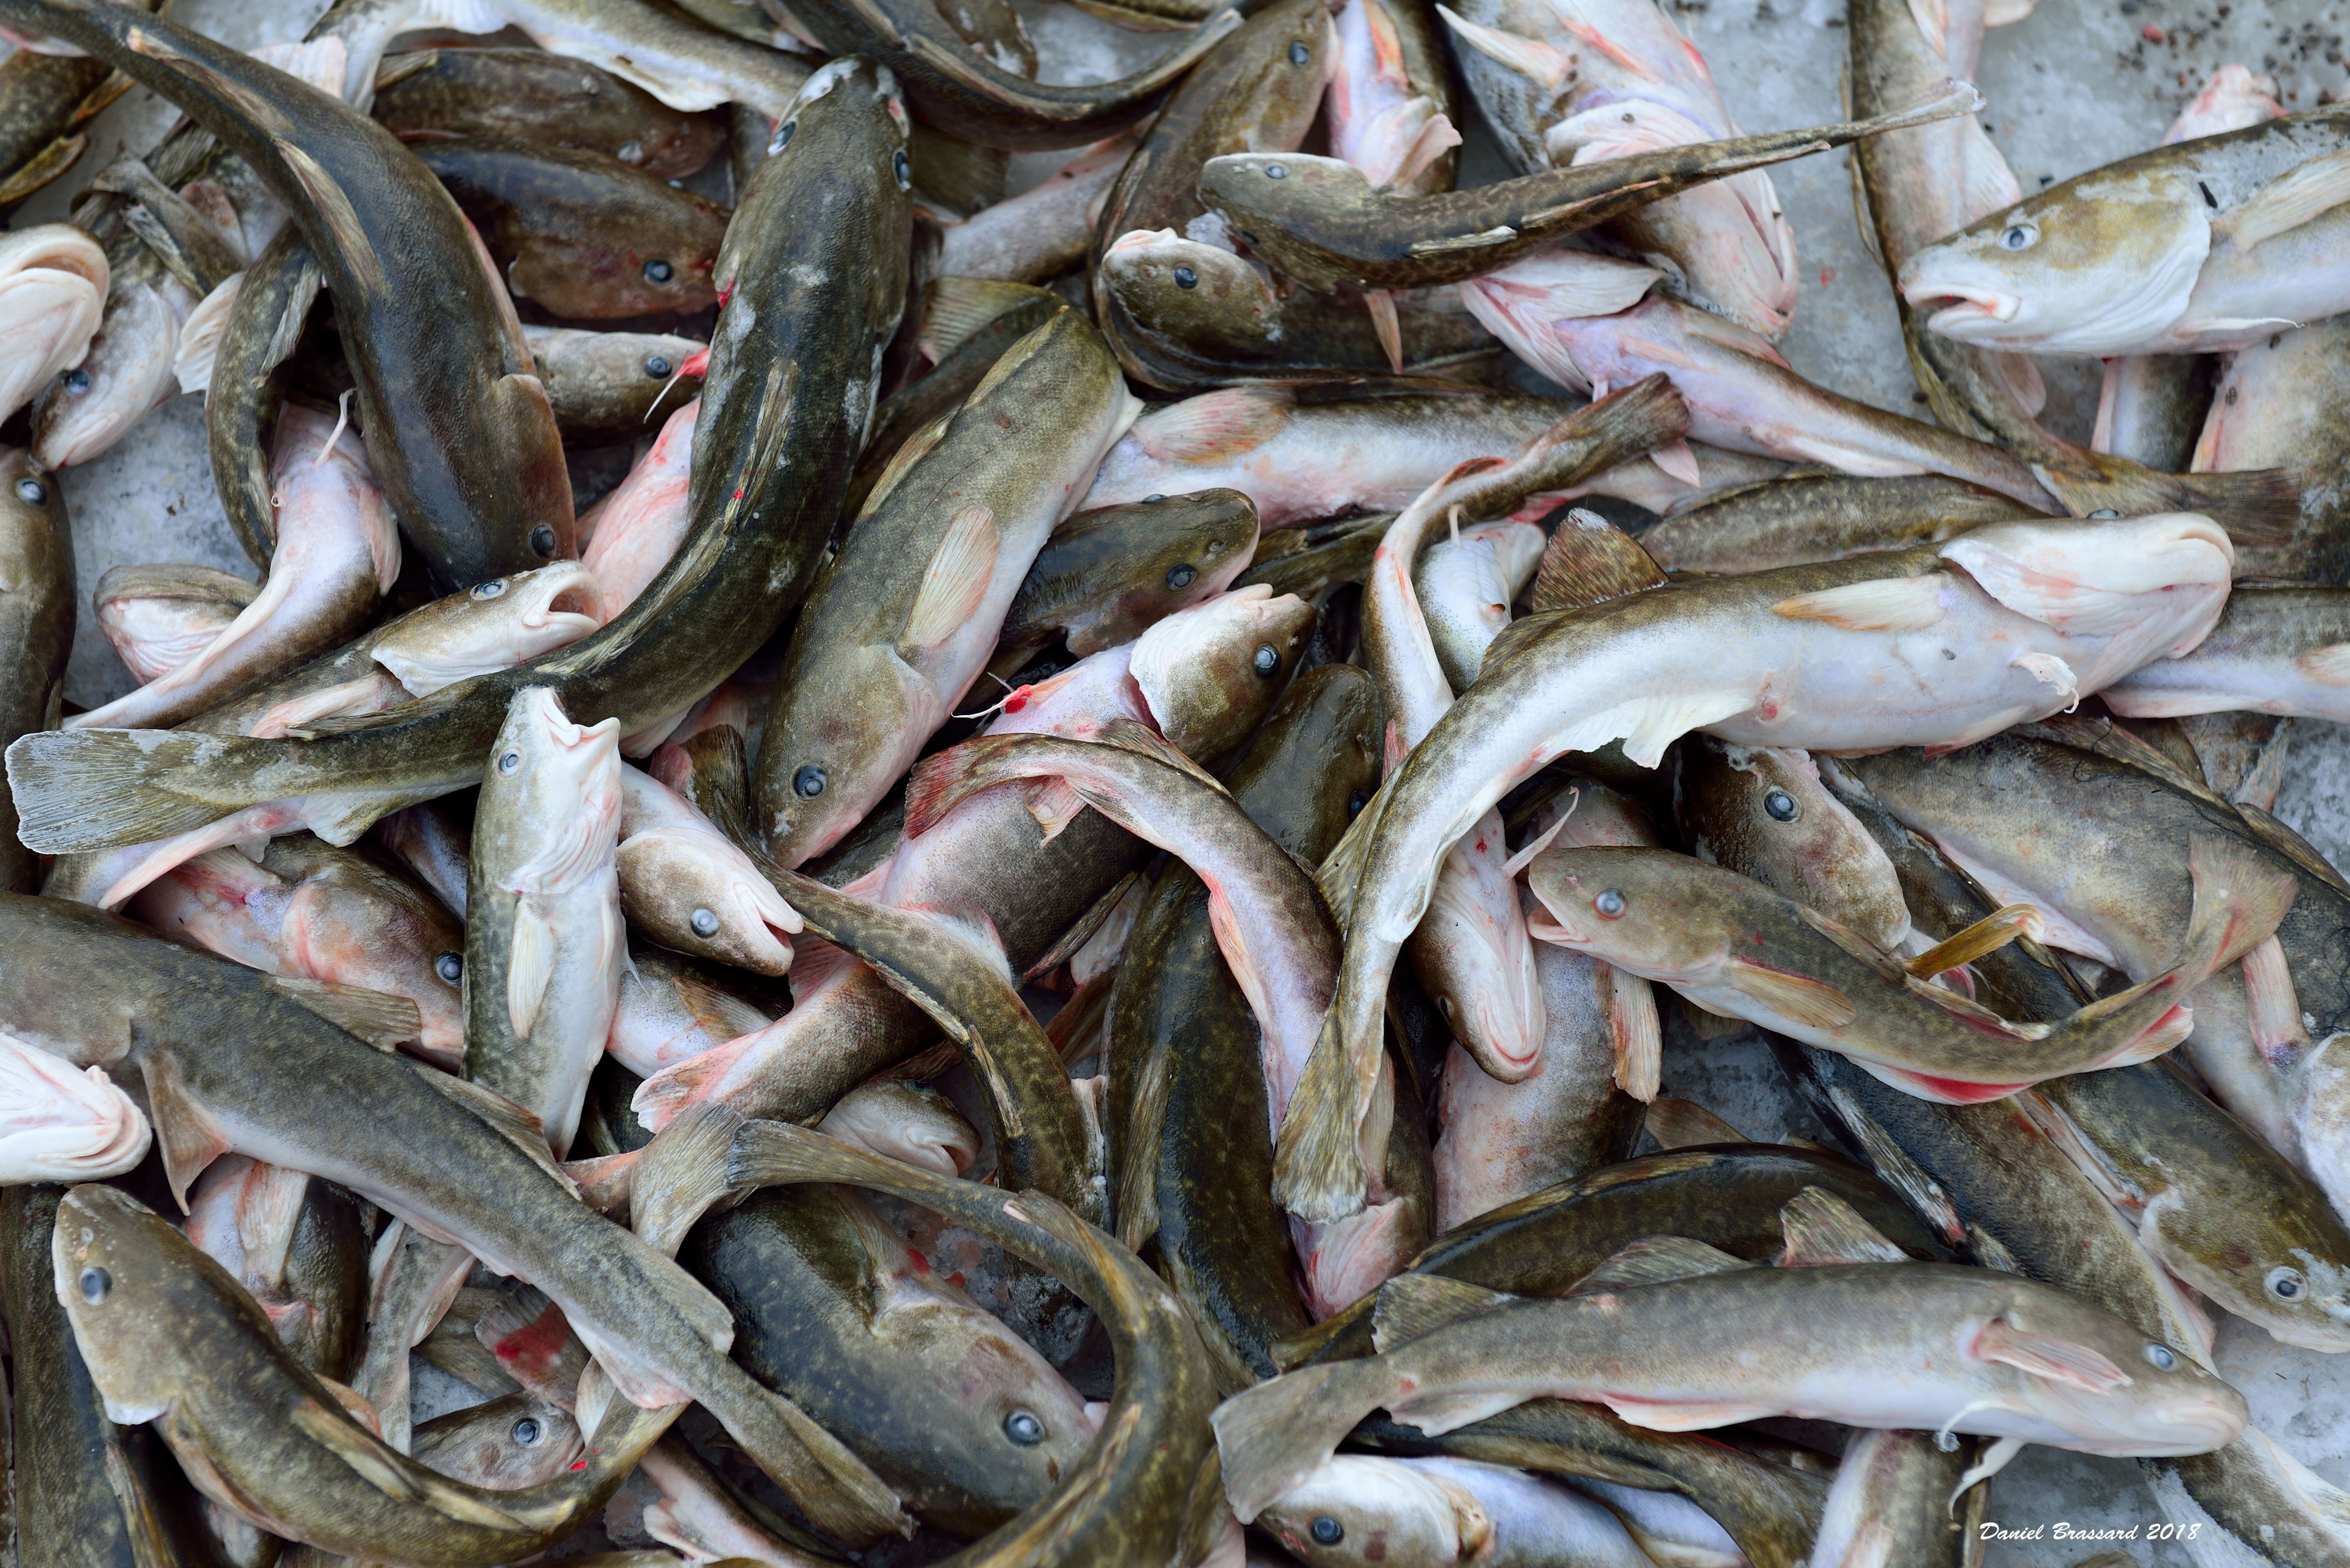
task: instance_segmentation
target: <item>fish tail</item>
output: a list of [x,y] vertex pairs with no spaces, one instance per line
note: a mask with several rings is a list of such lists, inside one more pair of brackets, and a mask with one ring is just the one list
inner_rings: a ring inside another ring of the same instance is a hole
[[6,750],[6,773],[19,815],[18,836],[25,846],[41,854],[85,853],[171,837],[200,828],[262,798],[252,794],[252,776],[284,753],[282,743],[194,732],[106,730],[59,731],[26,733]]
[[1330,1459],[1337,1445],[1363,1417],[1403,1394],[1402,1380],[1384,1357],[1370,1357],[1304,1367],[1243,1390],[1216,1409],[1211,1417],[1228,1501],[1238,1519],[1248,1523]]
[[641,1082],[631,1098],[631,1108],[643,1125],[658,1133],[691,1106],[731,1072],[747,1051],[751,1035],[744,1035],[670,1065]]
[[1344,1019],[1342,979],[1341,1002],[1330,1008],[1281,1124],[1275,1156],[1273,1195],[1284,1210],[1311,1223],[1329,1223],[1362,1211],[1370,1174],[1360,1151],[1360,1137],[1378,1066],[1380,1039],[1377,1019],[1360,1034],[1368,1045],[1350,1044]]
[[909,839],[928,832],[965,798],[1007,777],[989,766],[1005,749],[1002,742],[1014,738],[981,736],[925,757],[913,768],[906,788],[904,834]]
[[2282,545],[2292,542],[2300,519],[2301,485],[2291,471],[2276,469],[2227,472],[2175,474],[2153,469],[2127,459],[2059,443],[2044,455],[2050,460],[2029,464],[2041,483],[2077,516],[2108,510],[2127,517],[2173,512],[2199,512],[2220,525],[2237,545]]
[[2222,526],[2236,545],[2281,546],[2293,542],[2301,519],[2301,481],[2288,469],[2269,469],[2230,472],[2192,473],[2171,476],[2181,489],[2183,504],[2177,509],[2202,513]]
[[767,1390],[741,1372],[739,1387],[715,1403],[706,1395],[703,1400],[752,1461],[775,1482],[816,1528],[853,1549],[862,1549],[890,1534],[911,1536],[914,1525],[894,1492],[857,1455],[787,1398]]
[[630,1228],[652,1248],[672,1258],[693,1224],[733,1190],[729,1179],[729,1161],[734,1136],[746,1118],[722,1100],[694,1104],[670,1122],[642,1150],[631,1171]]
[[2272,935],[2294,903],[2300,887],[2296,877],[2241,839],[2213,832],[2190,835],[2189,859],[2193,892],[2189,926],[2178,971],[2190,989]]
[[742,1123],[731,1138],[727,1179],[736,1188],[822,1181],[895,1187],[907,1180],[912,1168],[804,1127],[784,1122],[759,1120]]

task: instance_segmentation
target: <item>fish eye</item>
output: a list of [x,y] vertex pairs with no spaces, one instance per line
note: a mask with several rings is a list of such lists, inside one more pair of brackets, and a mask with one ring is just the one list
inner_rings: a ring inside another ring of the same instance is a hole
[[2178,1361],[2176,1354],[2168,1345],[2158,1343],[2149,1342],[2144,1348],[2145,1359],[2156,1368],[2166,1372],[2175,1369]]
[[535,554],[544,558],[554,556],[556,542],[555,532],[550,524],[541,524],[533,529],[528,537],[528,544]]
[[697,908],[691,912],[690,925],[696,935],[705,938],[713,937],[720,928],[719,919],[710,909]]
[[893,153],[891,167],[893,174],[901,190],[910,188],[910,164],[907,152],[901,149]]
[[674,268],[667,260],[655,259],[645,262],[641,274],[648,282],[657,285],[668,284],[674,276]]
[[86,1301],[94,1303],[102,1301],[109,1292],[112,1282],[110,1273],[105,1268],[93,1266],[83,1271],[78,1280],[80,1293]]
[[1627,905],[1625,896],[1618,890],[1611,888],[1601,891],[1594,900],[1594,909],[1603,919],[1614,919],[1621,918],[1626,912]]
[[632,164],[641,161],[644,155],[644,151],[639,141],[631,140],[621,145],[616,155],[620,161]]
[[1288,172],[1285,165],[1278,163],[1267,164],[1263,171],[1267,178],[1276,180],[1286,179]]
[[88,370],[80,368],[75,368],[66,372],[62,378],[65,391],[70,396],[79,396],[87,392],[91,385],[91,378]]
[[1350,792],[1347,803],[1348,815],[1350,820],[1358,815],[1367,804],[1370,797],[1370,792],[1359,788]]
[[1146,495],[1143,499],[1142,504],[1157,504],[1164,502],[1168,497],[1162,493],[1154,493]]
[[1798,805],[1788,791],[1775,787],[1767,792],[1763,801],[1764,809],[1771,817],[1781,822],[1793,822],[1799,815]]
[[1999,243],[2009,251],[2021,251],[2028,248],[2039,238],[2039,231],[2036,226],[2028,223],[2020,223],[2010,226],[2002,233]]
[[477,585],[471,591],[471,597],[477,601],[485,601],[502,597],[507,590],[509,585],[504,578],[494,578]]
[[518,1419],[510,1430],[514,1441],[525,1447],[535,1446],[541,1440],[543,1434],[541,1423],[536,1417],[525,1417]]
[[2086,514],[2090,520],[2099,520],[2118,518],[2121,514],[2116,508],[2100,508]]
[[770,156],[780,152],[788,145],[796,130],[796,119],[783,122],[776,129],[767,150]]
[[1187,265],[1179,265],[1172,269],[1172,276],[1179,287],[1188,290],[1197,287],[1198,275],[1194,269]]
[[671,375],[673,369],[670,360],[662,356],[656,354],[647,358],[643,366],[644,372],[649,379],[664,379]]
[[460,983],[463,977],[463,957],[457,952],[450,951],[437,955],[433,964],[435,973],[442,981],[452,986]]
[[800,768],[794,776],[793,788],[801,798],[812,799],[822,794],[827,783],[825,770],[812,764]]
[[501,775],[511,775],[518,770],[522,763],[522,753],[517,750],[509,750],[498,757],[496,764],[497,770]]
[[28,504],[36,505],[45,504],[47,498],[47,490],[37,479],[26,478],[16,483],[16,490],[20,499]]
[[1311,51],[1307,45],[1301,41],[1293,41],[1288,47],[1288,57],[1293,66],[1305,66],[1311,58]]
[[1037,1417],[1026,1410],[1014,1410],[1005,1417],[1002,1427],[1005,1435],[1015,1445],[1025,1448],[1042,1444],[1045,1434],[1043,1424]]
[[2280,1300],[2291,1301],[2299,1299],[2304,1290],[2304,1279],[2300,1272],[2289,1266],[2281,1266],[2269,1272],[2265,1282],[2269,1291]]
[[1189,587],[1197,577],[1196,569],[1187,563],[1180,563],[1169,569],[1164,579],[1170,590],[1181,590]]
[[1341,1522],[1330,1516],[1323,1515],[1314,1519],[1307,1529],[1314,1542],[1321,1545],[1331,1546],[1340,1543],[1345,1539],[1345,1531]]
[[1280,668],[1279,653],[1269,645],[1263,645],[1256,649],[1252,659],[1253,670],[1262,678],[1271,678]]

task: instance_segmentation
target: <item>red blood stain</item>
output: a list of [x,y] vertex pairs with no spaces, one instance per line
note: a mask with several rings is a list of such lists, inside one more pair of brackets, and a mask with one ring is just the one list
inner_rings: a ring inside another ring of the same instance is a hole
[[1005,713],[1017,713],[1023,711],[1027,704],[1027,700],[1024,694],[1028,689],[1024,687],[1006,699],[1003,706]]
[[744,498],[745,491],[742,488],[738,487],[733,493],[732,499],[739,501]]
[[556,1366],[569,1337],[568,1325],[559,1307],[551,1303],[537,1319],[498,1340],[494,1351],[499,1359],[544,1374]]
[[717,294],[718,307],[722,310],[727,306],[735,288],[734,283],[731,282],[720,287]]
[[2148,23],[2142,29],[2142,36],[2147,42],[2160,43],[2166,41],[2167,35],[2160,26]]
[[1834,281],[1837,275],[1836,270],[1833,267],[1825,267],[1819,275],[1819,282],[1822,286],[1826,286]]
[[584,1458],[576,1461],[569,1467],[572,1471],[577,1471],[586,1469],[588,1461]]

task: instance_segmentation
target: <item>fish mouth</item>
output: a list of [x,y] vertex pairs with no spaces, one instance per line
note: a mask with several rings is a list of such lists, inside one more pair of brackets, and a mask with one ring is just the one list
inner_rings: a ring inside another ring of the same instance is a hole
[[1903,296],[1913,308],[1931,311],[1927,323],[1929,329],[1953,336],[1963,336],[1969,327],[1988,323],[2002,324],[2013,321],[2021,309],[2022,296],[1990,288],[1923,279],[1903,286]]
[[601,628],[603,608],[598,584],[584,566],[575,563],[564,563],[573,569],[544,568],[545,579],[537,585],[539,603],[522,617],[524,626],[535,630],[558,627],[577,631],[580,635]]

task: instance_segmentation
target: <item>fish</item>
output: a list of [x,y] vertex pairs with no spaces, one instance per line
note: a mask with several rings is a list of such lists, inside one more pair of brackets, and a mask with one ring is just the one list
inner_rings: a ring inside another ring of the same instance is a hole
[[1484,649],[1510,618],[1511,607],[1530,585],[1548,540],[1538,526],[1506,521],[1476,525],[1430,545],[1413,568],[1413,585],[1442,674],[1455,691],[1468,689],[1481,672]]
[[181,564],[124,564],[109,568],[92,593],[92,608],[100,629],[126,668],[142,683],[154,680],[200,653],[231,625],[260,591],[254,582],[216,569]]
[[[1217,760],[1244,742],[1297,667],[1313,612],[1302,601],[1261,588],[1234,590],[1169,617],[1136,639],[1004,696],[989,732],[1086,733],[1115,716],[1151,723],[1187,754]],[[982,793],[929,833],[884,843],[868,888],[889,905],[984,915],[1019,974],[1036,965],[1148,851],[1097,813],[1082,813],[1048,838],[1025,786]],[[819,1115],[851,1086],[921,1050],[935,1037],[924,1013],[866,967],[810,964],[795,959],[795,1009],[773,1025],[654,1075],[634,1096],[635,1113],[647,1127],[660,1129],[696,1101],[721,1097],[746,1114],[800,1119]]]
[[997,633],[1029,566],[1056,524],[1075,509],[1102,457],[1139,411],[1098,332],[1073,312],[1062,312],[1008,350],[952,418],[899,454],[801,612],[754,768],[753,819],[769,855],[787,868],[828,847],[873,807],[984,671]]
[[404,997],[417,1009],[411,1046],[416,1053],[453,1071],[464,1058],[466,1041],[461,992],[465,935],[458,920],[414,885],[354,852],[329,847],[304,835],[271,841],[258,864],[238,849],[213,850],[185,862],[134,896],[129,912],[146,925],[267,973]]
[[[238,276],[208,358],[200,366],[184,351],[174,358],[174,375],[182,390],[204,391],[206,442],[224,513],[237,541],[255,566],[265,571],[276,548],[276,506],[269,444],[265,436],[283,410],[289,369],[324,280],[300,230],[290,225],[281,230]],[[217,294],[204,304],[220,309]]]
[[648,945],[632,945],[629,966],[624,971],[607,1053],[636,1074],[649,1077],[664,1067],[766,1026],[783,1009],[761,1005],[758,997],[737,994],[736,978],[696,961],[686,961]]
[[[1493,126],[1503,155],[1522,176],[1742,135],[1696,46],[1654,0],[1583,1],[1563,10],[1481,0],[1442,11],[1467,84]],[[1767,171],[1756,168],[1670,197],[1614,220],[1605,231],[1616,244],[1667,275],[1672,294],[1770,340],[1782,336],[1793,319],[1798,286],[1794,238]],[[1947,75],[1965,80],[1972,70],[1953,59]],[[1942,122],[1890,135],[1931,135]],[[1908,101],[1933,89],[1929,80]]]
[[1089,1449],[1037,1504],[989,1539],[1007,1561],[1046,1552],[1071,1567],[1201,1558],[1225,1525],[1201,1486],[1212,1448],[1206,1417],[1217,1394],[1209,1360],[1177,1297],[1130,1253],[1045,1193],[986,1189],[891,1162],[790,1124],[753,1121],[735,1132],[722,1179],[730,1186],[842,1180],[931,1210],[1045,1272],[1093,1307],[1109,1340],[1118,1378]]
[[2350,303],[2350,277],[2330,261],[2340,252],[2341,199],[2350,115],[2334,109],[2312,110],[2142,152],[2047,187],[1915,254],[1900,267],[1898,289],[1932,333],[1997,349],[2105,355],[2191,352],[2242,348],[2283,329],[2338,314]]
[[410,148],[475,224],[512,293],[567,319],[605,319],[702,309],[715,302],[719,291],[712,275],[728,211],[639,168],[604,154],[485,136],[414,141]]
[[9,16],[87,49],[185,109],[267,179],[300,224],[338,306],[338,319],[358,376],[359,412],[372,469],[421,555],[447,587],[463,587],[567,554],[572,508],[558,433],[506,304],[482,268],[454,202],[435,195],[390,133],[314,88],[176,25],[96,0],[58,7],[18,0]]
[[2126,678],[2105,694],[2109,711],[2131,718],[2176,718],[2208,712],[2249,711],[2312,717],[2339,722],[2350,718],[2350,594],[2334,587],[2279,585],[2242,587],[2232,594],[2211,634],[2197,650],[2181,659],[2157,662]]
[[345,444],[342,422],[290,403],[280,415],[272,474],[276,545],[263,589],[214,640],[161,676],[116,701],[68,718],[68,728],[166,728],[241,695],[258,684],[340,644],[359,631],[400,576],[400,544],[385,495],[357,441]]
[[620,331],[604,332],[525,324],[524,337],[567,439],[639,434],[660,417],[662,424],[699,390],[701,376],[692,360],[706,346],[691,338],[666,333]]
[[[1294,1210],[1348,1212],[1343,1189],[1385,978],[1419,919],[1444,850],[1509,789],[1557,755],[1625,738],[1627,757],[1648,764],[1679,735],[1701,727],[1728,741],[1851,750],[1907,742],[1955,745],[2059,708],[2161,652],[2187,650],[2207,632],[2223,597],[2230,556],[2222,533],[2200,516],[2157,517],[2132,521],[1994,524],[1946,544],[1729,578],[1695,579],[1513,625],[1508,650],[1488,649],[1489,669],[1394,774],[1320,873],[1349,937],[1337,999],[1296,1104],[1305,1114],[1284,1128],[1281,1185]],[[1925,701],[1844,684],[1843,674],[1874,670],[1893,658],[1924,681]],[[1997,670],[1960,656],[1960,645],[2015,649]],[[1759,657],[1742,674],[1726,649],[1749,636]],[[2107,575],[2123,550],[2131,572]],[[2032,589],[2015,567],[2034,562]]]
[[0,64],[0,100],[8,106],[0,119],[0,203],[13,205],[46,186],[72,168],[87,147],[86,125],[130,85],[102,63],[86,58],[66,58],[21,48]]
[[1044,284],[1083,260],[1093,239],[1096,212],[1108,187],[1128,162],[1140,134],[1131,128],[1087,147],[1030,190],[980,210],[946,229],[940,244],[940,275],[1035,284]]
[[[2022,461],[1997,447],[1832,393],[1797,376],[1765,338],[1677,300],[1653,296],[1610,313],[1583,314],[1588,296],[1606,290],[1574,275],[1584,272],[1631,273],[1620,292],[1633,294],[1647,270],[1578,251],[1550,251],[1460,286],[1471,310],[1519,355],[1551,379],[1577,390],[1622,385],[1659,371],[1670,377],[1690,406],[1690,434],[1712,445],[1877,477],[1939,472],[1992,490],[2048,514],[2063,510]],[[1553,290],[1564,286],[1569,303],[1552,304]]]
[[1939,474],[1883,478],[1812,473],[1730,489],[1664,518],[1639,535],[1642,548],[1669,572],[1737,573],[1835,559],[1863,552],[1944,542],[1976,525],[2038,516],[2034,509],[2000,494]]
[[1257,514],[1248,497],[1233,490],[1209,490],[1074,514],[1058,524],[1033,561],[1003,618],[993,667],[1009,675],[1056,637],[1076,658],[1085,658],[1138,637],[1158,620],[1222,593],[1251,563],[1259,531]]
[[1235,234],[1280,271],[1306,286],[1409,287],[1457,283],[1506,265],[1522,254],[1694,186],[1908,126],[1973,111],[1981,101],[1971,87],[1952,82],[1903,110],[1875,119],[1640,151],[1595,163],[1550,169],[1466,191],[1407,197],[1376,192],[1361,171],[1338,160],[1296,154],[1231,154],[1210,160],[1201,173],[1200,198]]
[[588,1467],[535,1490],[494,1492],[445,1479],[383,1443],[280,1345],[257,1304],[228,1273],[145,1206],[116,1189],[85,1185],[69,1189],[58,1206],[67,1221],[50,1248],[68,1315],[110,1418],[152,1422],[201,1491],[272,1533],[365,1556],[389,1553],[452,1563],[494,1563],[561,1540],[596,1510],[683,1407],[644,1411],[604,1387],[598,1412]]
[[517,1393],[447,1413],[416,1427],[411,1457],[445,1477],[494,1491],[517,1491],[547,1485],[567,1472],[583,1448],[583,1434],[571,1413],[560,1407]]
[[465,1075],[535,1114],[557,1159],[568,1151],[592,1071],[609,1034],[626,949],[615,856],[624,808],[617,721],[574,724],[551,689],[529,687],[518,692],[484,770],[472,840],[463,982],[466,1025]]
[[619,839],[615,857],[620,904],[634,929],[675,951],[769,975],[785,973],[793,957],[787,937],[803,929],[798,915],[774,888],[748,855],[691,803],[637,768],[619,769]]
[[60,374],[80,367],[88,354],[110,286],[111,274],[105,253],[83,231],[65,223],[47,223],[11,232],[0,244],[0,410],[11,416]]
[[701,405],[698,398],[667,416],[650,446],[599,505],[597,525],[582,556],[582,564],[592,576],[607,618],[619,615],[660,577],[691,528],[691,470]]
[[[58,721],[65,671],[73,639],[76,608],[72,542],[63,494],[53,476],[35,464],[23,449],[0,450],[0,737],[10,742],[22,734],[48,728]],[[0,891],[27,890],[34,880],[37,862],[19,840],[17,813],[11,789],[0,789]]]
[[1441,33],[1433,7],[1409,0],[1346,0],[1336,14],[1338,58],[1326,96],[1332,154],[1363,171],[1373,185],[1418,195],[1451,189],[1454,183],[1461,134],[1454,122],[1451,88]]
[[195,302],[194,296],[145,250],[115,272],[105,317],[81,361],[56,378],[34,406],[32,449],[37,461],[53,470],[88,462],[101,455],[176,389],[175,363],[184,324]]
[[2253,545],[2245,552],[2247,574],[2329,583],[2350,581],[2350,558],[2344,545],[2344,472],[2350,451],[2343,437],[2342,415],[2350,389],[2340,369],[2341,356],[2350,342],[2350,328],[2338,319],[2276,332],[2223,357],[2220,376],[2194,449],[2194,469],[2220,480],[2241,471],[2283,471],[2297,494],[2297,506],[2288,509],[2290,537],[2281,545]]
[[403,140],[419,141],[461,137],[505,137],[606,155],[663,180],[691,176],[711,161],[724,140],[723,128],[710,114],[680,112],[629,82],[587,62],[536,49],[491,47],[421,49],[387,57],[376,72],[369,114]]
[[231,1154],[216,1160],[192,1187],[186,1231],[189,1241],[229,1272],[257,1302],[296,1361],[317,1376],[338,1379],[348,1376],[357,1363],[369,1298],[369,1244],[357,1203],[349,1195],[303,1174]]
[[[2130,1455],[2202,1454],[2233,1440],[2246,1426],[2243,1397],[2213,1375],[2121,1320],[2065,1293],[1994,1271],[1915,1261],[1761,1269],[1697,1243],[1667,1237],[1636,1244],[1585,1280],[1584,1293],[1553,1300],[1525,1300],[1411,1274],[1383,1287],[1379,1355],[1292,1372],[1227,1400],[1212,1417],[1233,1511],[1252,1518],[1321,1461],[1361,1414],[1379,1407],[1437,1435],[1539,1395],[1592,1399],[1659,1430],[1704,1429],[1769,1413],[1834,1413],[1847,1425],[1974,1432],[2001,1438],[1982,1463],[1994,1469],[2027,1442]],[[1762,1370],[1736,1357],[1760,1341],[1773,1345]],[[1823,1322],[1841,1324],[1831,1345],[1814,1337]]]
[[[567,707],[618,717],[628,733],[681,712],[717,686],[789,613],[818,564],[846,480],[846,460],[866,426],[878,354],[895,328],[902,296],[909,204],[892,166],[905,133],[897,99],[870,66],[837,62],[816,75],[793,119],[801,153],[770,159],[735,213],[717,275],[737,303],[720,314],[704,391],[690,536],[660,581],[600,632],[522,668],[462,683],[344,732],[307,740],[181,738],[152,750],[115,732],[78,732],[71,738],[104,753],[63,758],[64,772],[80,779],[89,765],[114,778],[111,807],[99,812],[86,779],[51,798],[65,835],[42,833],[36,809],[21,827],[51,854],[148,841],[260,806],[347,842],[386,812],[472,784],[515,691],[534,683],[561,689]],[[223,774],[223,786],[201,784],[203,799],[182,793],[193,776],[157,777],[182,764]],[[815,266],[827,285],[802,289],[785,275],[795,265]],[[733,628],[729,637],[663,635],[671,627]],[[12,780],[22,813],[41,789]],[[16,767],[47,772],[25,751]]]
[[1914,1564],[1920,1568],[1960,1568],[1980,1530],[1987,1492],[1978,1485],[1959,1489],[1972,1463],[1968,1444],[1953,1444],[1946,1452],[1929,1432],[1886,1429],[1856,1433],[1841,1460],[1810,1562],[1814,1568],[1838,1568],[1872,1561]]
[[1434,1565],[1477,1563],[1509,1568],[1566,1561],[1596,1568],[1653,1568],[1653,1563],[1609,1509],[1571,1489],[1505,1467],[1442,1457],[1403,1459],[1336,1455],[1259,1515],[1260,1525],[1309,1568],[1399,1561]]

